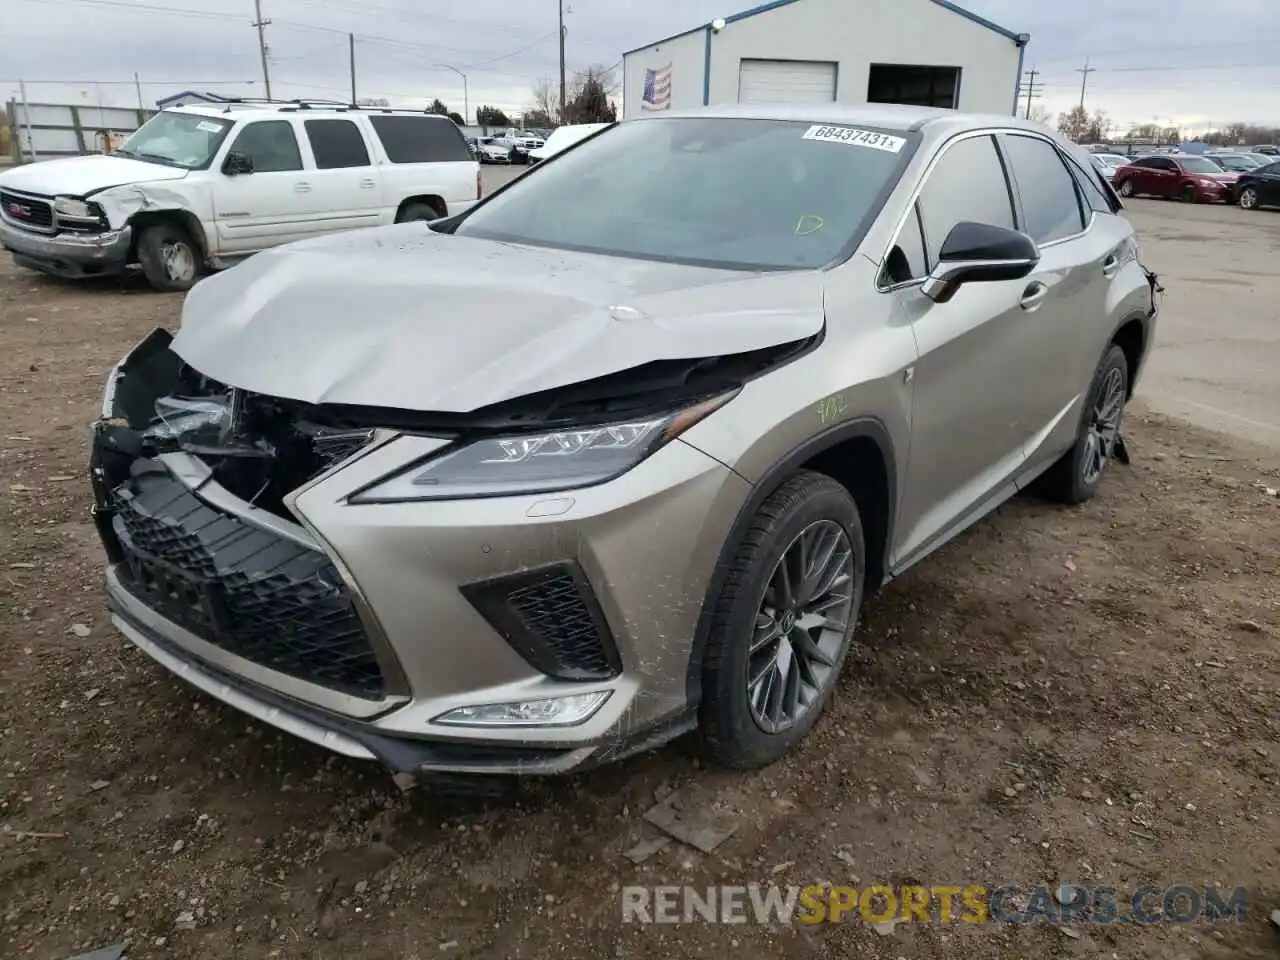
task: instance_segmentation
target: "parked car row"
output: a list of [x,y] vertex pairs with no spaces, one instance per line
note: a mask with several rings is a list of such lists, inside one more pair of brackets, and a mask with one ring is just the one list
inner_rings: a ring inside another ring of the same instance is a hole
[[1255,209],[1265,206],[1280,206],[1280,157],[1272,158],[1270,163],[1255,165],[1250,154],[1221,153],[1200,155],[1178,154],[1145,157],[1118,165],[1103,166],[1109,161],[1097,158],[1111,155],[1091,154],[1095,164],[1122,197],[1148,196],[1175,199],[1193,203],[1208,202],[1238,203],[1243,209]]

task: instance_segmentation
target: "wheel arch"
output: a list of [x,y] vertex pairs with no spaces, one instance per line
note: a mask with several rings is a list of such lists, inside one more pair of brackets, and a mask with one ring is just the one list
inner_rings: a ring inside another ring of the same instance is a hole
[[860,510],[866,553],[864,597],[882,585],[887,578],[897,500],[898,466],[890,433],[879,419],[868,417],[846,421],[814,435],[779,459],[755,481],[750,495],[739,510],[722,547],[703,601],[695,630],[686,680],[687,708],[694,708],[700,702],[702,665],[714,609],[734,557],[743,542],[749,526],[762,504],[790,478],[805,469],[825,474],[849,490]]
[[439,194],[422,194],[408,197],[401,200],[397,208],[396,217],[398,222],[407,207],[416,204],[424,204],[433,208],[442,218],[448,216],[448,209],[445,200]]
[[137,262],[139,241],[142,234],[148,227],[166,222],[177,223],[187,232],[196,245],[199,258],[202,263],[208,264],[209,260],[207,241],[203,225],[197,216],[191,211],[183,208],[141,209],[129,218],[128,223],[132,230],[128,260],[132,263]]
[[1134,313],[1127,316],[1118,323],[1109,340],[1108,345],[1118,345],[1125,354],[1128,370],[1127,400],[1132,399],[1136,382],[1146,355],[1149,344],[1150,333],[1148,317],[1140,313]]

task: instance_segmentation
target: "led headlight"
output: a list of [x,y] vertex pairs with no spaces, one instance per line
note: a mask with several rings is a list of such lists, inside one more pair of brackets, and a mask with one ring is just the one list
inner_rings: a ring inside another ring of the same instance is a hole
[[367,503],[454,499],[544,493],[596,485],[623,474],[729,400],[734,391],[692,407],[657,417],[593,426],[479,439],[383,480],[349,498],[352,503]]
[[455,708],[435,718],[433,722],[447,725],[489,727],[503,726],[512,727],[553,727],[578,725],[591,718],[611,695],[610,690],[556,697]]
[[97,220],[100,214],[95,205],[82,200],[70,197],[56,197],[54,201],[54,209],[58,214],[72,219]]

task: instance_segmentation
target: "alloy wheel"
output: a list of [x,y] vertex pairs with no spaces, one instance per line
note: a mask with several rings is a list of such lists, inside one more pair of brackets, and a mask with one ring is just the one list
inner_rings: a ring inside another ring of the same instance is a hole
[[1091,485],[1099,479],[1106,465],[1115,452],[1125,400],[1124,376],[1121,370],[1113,367],[1109,370],[1100,390],[1087,427],[1085,452],[1082,461],[1082,478],[1087,485]]
[[167,276],[174,282],[186,282],[194,278],[195,272],[195,260],[193,252],[189,245],[180,241],[170,241],[161,244],[161,258]]
[[1253,210],[1257,205],[1257,192],[1251,187],[1244,190],[1241,194],[1239,203],[1241,207],[1247,210]]
[[753,720],[764,732],[774,734],[788,730],[819,705],[835,679],[834,672],[849,630],[855,592],[853,547],[843,526],[829,519],[810,523],[788,546],[775,566],[757,612],[748,661],[747,693]]

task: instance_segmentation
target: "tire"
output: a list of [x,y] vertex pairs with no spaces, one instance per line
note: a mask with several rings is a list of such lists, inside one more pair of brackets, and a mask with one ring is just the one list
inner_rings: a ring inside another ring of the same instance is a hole
[[1121,197],[1130,198],[1135,195],[1133,184],[1131,180],[1125,179],[1120,185],[1118,191]]
[[1259,199],[1256,188],[1247,185],[1241,192],[1238,201],[1241,208],[1250,211],[1258,209],[1259,205],[1258,201]]
[[[1119,436],[1129,385],[1128,361],[1122,349],[1113,343],[1107,350],[1095,372],[1082,412],[1075,442],[1070,450],[1041,477],[1037,485],[1038,491],[1050,499],[1069,505],[1083,504],[1095,495],[1107,465],[1114,453],[1116,440]],[[1119,404],[1112,416],[1110,411],[1101,411],[1104,401],[1118,394]],[[1107,413],[1110,426],[1105,430],[1099,429],[1099,412]],[[1100,450],[1101,457],[1094,456]]]
[[[700,737],[704,752],[714,761],[736,769],[755,769],[776,762],[806,736],[822,712],[848,654],[862,598],[865,569],[864,537],[857,505],[844,487],[822,473],[802,472],[782,485],[760,507],[730,563],[725,580],[712,612],[711,626],[702,666],[702,699],[699,709]],[[811,560],[831,546],[831,571],[840,571],[832,590],[818,590],[818,601],[842,596],[838,606],[825,611],[844,627],[803,626],[806,616],[822,620],[815,611],[796,618],[780,595],[780,564],[784,555],[793,561],[803,534]],[[769,693],[803,691],[803,701],[791,719],[766,730],[767,716],[781,700]],[[763,704],[753,706],[748,677],[753,667],[771,681]],[[753,655],[751,650],[765,610],[775,603],[778,608],[767,619],[775,638]],[[780,674],[762,667],[786,661],[789,652],[788,683],[776,684]]]
[[1194,204],[1198,202],[1198,195],[1194,186],[1188,185],[1183,187],[1179,194],[1179,198],[1182,202]]
[[178,292],[187,290],[196,283],[200,276],[202,264],[199,248],[188,230],[179,223],[167,220],[144,228],[138,239],[137,254],[144,274],[153,288],[166,292]]
[[413,221],[428,221],[442,218],[442,214],[431,204],[424,202],[408,203],[397,215],[396,222],[401,223]]

